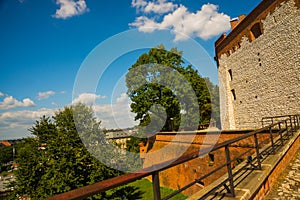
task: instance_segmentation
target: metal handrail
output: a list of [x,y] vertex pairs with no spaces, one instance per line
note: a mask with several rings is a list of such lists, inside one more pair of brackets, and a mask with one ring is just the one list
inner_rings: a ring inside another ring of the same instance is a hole
[[262,127],[264,127],[264,123],[267,122],[271,122],[272,125],[274,122],[274,120],[284,120],[281,118],[290,119],[298,115],[299,117],[299,114],[294,114],[296,115],[283,115],[271,116],[263,117],[261,121],[262,123]]
[[[48,200],[77,199],[82,199],[93,195],[98,193],[103,192],[134,181],[138,180],[147,176],[152,175],[153,181],[153,185],[154,199],[157,200],[161,199],[159,185],[159,172],[200,157],[210,152],[215,151],[222,148],[225,148],[226,157],[226,161],[223,165],[219,166],[214,170],[206,174],[187,185],[164,198],[167,199],[179,193],[185,189],[200,181],[214,173],[222,168],[227,166],[228,178],[225,183],[229,181],[229,192],[231,196],[235,196],[233,181],[234,174],[232,172],[231,163],[235,161],[238,157],[231,159],[229,149],[230,145],[237,142],[252,136],[254,137],[256,154],[257,169],[261,169],[259,146],[257,135],[262,133],[266,134],[268,131],[270,134],[270,138],[272,142],[273,153],[274,151],[274,140],[273,136],[272,129],[277,126],[279,127],[280,138],[282,141],[282,124],[285,124],[287,133],[289,126],[291,132],[294,130],[299,129],[300,114],[295,115],[288,115],[293,117],[294,122],[292,124],[292,117],[283,120],[272,124],[255,131],[250,132],[236,138],[219,143],[215,145],[212,149],[208,147],[200,151],[196,151],[162,163],[154,165],[136,172],[130,173],[86,186],[64,193],[48,198]],[[167,165],[166,163],[172,163]]]

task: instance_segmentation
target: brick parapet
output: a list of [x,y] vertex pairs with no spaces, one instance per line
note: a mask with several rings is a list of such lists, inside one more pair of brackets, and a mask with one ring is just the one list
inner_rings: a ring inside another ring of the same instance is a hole
[[[250,132],[250,130],[237,130],[235,131],[225,131],[220,134],[220,132],[202,132],[194,135],[175,133],[158,133],[155,138],[152,148],[143,156],[144,162],[143,166],[146,167],[179,157],[178,152],[180,152],[182,147],[187,147],[183,154],[188,154],[197,151],[201,151],[201,149],[209,147],[210,146],[202,141],[219,143],[236,138]],[[208,154],[208,153],[203,156],[184,163],[160,172],[160,180],[161,186],[171,188],[176,190],[188,184],[194,180],[206,174],[220,166],[226,162],[225,152],[224,148],[211,152],[214,160],[212,161]],[[252,137],[240,141],[236,143],[230,149],[231,158],[233,159],[245,152],[250,151],[241,158],[245,159],[247,155],[251,155],[255,152],[254,147],[254,138]],[[203,180],[204,186],[208,185],[219,178],[227,172],[226,166]],[[183,193],[189,196],[200,190],[202,186],[197,184],[183,192]],[[269,133],[264,134],[259,134],[258,138],[260,142],[264,141],[268,143],[265,139],[269,138]],[[184,137],[188,137],[193,136],[192,142],[186,142],[191,140],[189,139],[184,139]],[[180,140],[176,140],[176,136],[181,135]],[[234,167],[239,163],[236,161],[232,167]],[[162,150],[166,147],[170,148],[166,151]]]
[[[219,39],[215,42],[215,46],[216,56],[218,58],[220,58],[222,54],[227,53],[225,54],[230,55],[230,51],[235,51],[236,48],[239,48],[242,37],[247,37],[251,41],[253,40],[253,36],[251,34],[251,28],[255,23],[260,22],[266,18],[270,13],[273,13],[276,8],[280,6],[280,4],[287,1],[288,0],[264,0],[249,14],[235,26],[233,30],[226,36],[226,34],[221,35]],[[295,5],[298,9],[299,7],[299,0],[295,0]]]

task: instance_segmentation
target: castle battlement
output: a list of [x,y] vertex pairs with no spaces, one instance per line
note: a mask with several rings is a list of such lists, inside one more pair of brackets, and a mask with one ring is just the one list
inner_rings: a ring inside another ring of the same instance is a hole
[[231,21],[232,30],[228,35],[224,34],[215,42],[216,59],[218,63],[218,69],[220,84],[220,91],[221,121],[223,129],[239,129],[258,128],[262,125],[259,122],[262,117],[278,115],[294,114],[300,112],[300,46],[299,39],[300,25],[299,0],[264,0],[247,16],[241,16]]

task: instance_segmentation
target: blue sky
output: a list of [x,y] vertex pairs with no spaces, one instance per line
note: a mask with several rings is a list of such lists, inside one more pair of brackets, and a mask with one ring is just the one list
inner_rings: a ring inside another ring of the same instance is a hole
[[[197,52],[189,52],[191,45],[197,43],[202,49],[202,58],[206,56],[212,60],[214,55],[214,41],[224,32],[230,32],[229,20],[243,14],[248,14],[255,6],[259,4],[260,0],[245,1],[201,0],[122,0],[118,1],[104,0],[0,0],[0,7],[0,105],[0,140],[24,137],[29,135],[28,130],[41,115],[51,115],[56,111],[71,103],[80,101],[90,103],[94,101],[95,111],[102,123],[103,127],[112,128],[123,128],[133,125],[132,120],[133,115],[128,111],[129,101],[125,94],[124,77],[128,69],[137,59],[140,54],[146,51],[151,47],[164,43],[168,49],[173,46],[181,47],[188,62],[201,66],[213,67],[214,72],[206,68],[203,75],[215,73],[216,67],[214,62],[206,63],[208,60],[192,60],[198,56]],[[89,75],[98,77],[91,90],[85,90],[84,85],[92,82]],[[90,70],[82,80],[78,81],[86,68]],[[96,74],[88,65],[97,63]],[[217,78],[212,76],[211,80],[217,84]],[[107,65],[102,65],[106,59],[112,59],[107,61]]]

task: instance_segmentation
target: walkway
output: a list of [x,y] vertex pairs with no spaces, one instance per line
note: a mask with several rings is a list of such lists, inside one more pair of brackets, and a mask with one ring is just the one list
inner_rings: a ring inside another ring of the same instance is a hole
[[284,171],[282,173],[272,188],[270,192],[266,197],[265,199],[268,200],[272,199],[273,200],[300,200],[300,149],[298,149],[297,153],[296,153],[291,161]]

